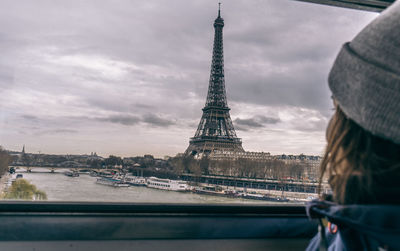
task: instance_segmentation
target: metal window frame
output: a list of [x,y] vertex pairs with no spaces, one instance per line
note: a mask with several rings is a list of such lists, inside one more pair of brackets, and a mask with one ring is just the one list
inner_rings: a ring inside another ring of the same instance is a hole
[[380,12],[382,11],[389,6],[395,1],[393,0],[294,0],[296,1],[307,2],[317,4],[328,5],[332,6],[348,8],[352,9],[368,11],[376,12]]
[[163,239],[257,239],[273,238],[308,239],[316,233],[317,224],[307,218],[304,206],[296,205],[271,206],[267,205],[245,205],[191,204],[105,203],[71,202],[19,202],[7,201],[0,203],[0,241],[52,241],[73,240],[77,241],[94,240],[140,240]]

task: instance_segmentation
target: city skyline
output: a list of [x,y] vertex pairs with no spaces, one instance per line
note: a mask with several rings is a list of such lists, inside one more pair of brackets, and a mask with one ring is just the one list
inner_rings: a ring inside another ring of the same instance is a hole
[[[184,152],[199,122],[207,93],[212,50],[213,30],[212,24],[217,14],[217,1],[172,1],[167,4],[161,1],[141,2],[120,1],[116,4],[100,1],[62,2],[39,1],[34,3],[9,1],[6,8],[0,9],[0,47],[4,53],[0,61],[0,145],[11,150],[20,150],[25,143],[28,152],[39,152],[54,154],[81,154],[96,152],[100,155],[136,156],[146,154],[161,156]],[[321,154],[325,141],[325,127],[331,114],[332,106],[326,80],[332,62],[341,45],[355,36],[358,31],[378,14],[291,1],[255,1],[252,5],[245,1],[222,2],[222,14],[225,20],[224,37],[225,75],[228,101],[234,126],[246,150],[270,152],[274,154]]]

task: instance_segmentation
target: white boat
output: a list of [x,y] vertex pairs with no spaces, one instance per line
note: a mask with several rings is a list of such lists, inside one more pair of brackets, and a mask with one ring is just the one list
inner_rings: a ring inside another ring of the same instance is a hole
[[74,171],[75,172],[67,171],[63,173],[65,174],[63,175],[65,175],[69,177],[79,177],[79,173]]
[[147,179],[147,187],[165,190],[174,191],[187,191],[190,189],[189,188],[188,184],[184,181],[173,180],[167,179],[162,179],[154,177],[151,177]]
[[111,178],[115,175],[114,174],[110,172],[105,171],[103,172],[98,172],[97,175],[98,177]]
[[125,176],[123,180],[125,181],[123,182],[130,184],[128,185],[137,186],[146,186],[146,179],[144,177],[134,176]]
[[195,187],[193,190],[193,192],[200,194],[214,195],[219,196],[223,196],[227,195],[223,189],[219,186],[213,186],[209,185],[211,186],[203,186]]
[[268,201],[275,202],[287,202],[290,200],[284,197],[274,197],[264,194],[260,194],[253,192],[242,192],[244,193],[239,193],[238,196],[242,198],[256,200]]
[[114,187],[129,187],[129,184],[124,183],[119,180],[108,178],[98,178],[96,181],[97,184],[106,185]]

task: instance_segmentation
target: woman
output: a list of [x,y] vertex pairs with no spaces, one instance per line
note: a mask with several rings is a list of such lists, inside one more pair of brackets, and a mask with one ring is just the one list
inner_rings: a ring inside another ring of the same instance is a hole
[[327,180],[332,190],[329,200],[313,201],[307,206],[310,217],[320,219],[320,232],[311,242],[307,250],[400,250],[400,2],[398,1],[385,11],[362,31],[349,43],[345,44],[336,59],[329,76],[329,86],[332,92],[336,111],[327,128],[327,146],[325,155],[321,165],[321,180]]

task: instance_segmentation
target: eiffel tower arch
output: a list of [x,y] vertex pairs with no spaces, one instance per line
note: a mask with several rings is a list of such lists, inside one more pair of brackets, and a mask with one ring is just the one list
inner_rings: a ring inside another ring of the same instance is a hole
[[223,33],[224,21],[220,14],[220,7],[218,11],[218,16],[214,22],[215,35],[214,36],[213,52],[210,77],[207,97],[205,107],[202,109],[203,113],[195,135],[190,139],[189,146],[185,152],[186,155],[207,154],[217,150],[239,152],[244,152],[241,139],[237,137],[229,112],[230,108],[228,107],[225,86],[223,51]]

